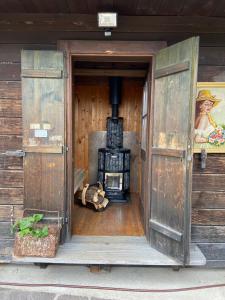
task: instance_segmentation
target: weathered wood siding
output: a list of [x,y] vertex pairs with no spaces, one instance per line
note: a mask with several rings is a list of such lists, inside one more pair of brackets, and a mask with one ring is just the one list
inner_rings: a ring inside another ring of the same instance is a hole
[[[17,150],[22,149],[22,116],[21,85],[21,80],[20,76],[21,70],[21,49],[55,49],[57,45],[53,44],[0,44],[0,239],[5,239],[12,238],[10,227],[13,220],[21,215],[23,207],[24,197],[24,185],[23,160],[22,158],[6,156],[3,154],[8,150]],[[0,250],[0,257],[1,255],[1,248]]]
[[[192,211],[192,240],[198,243],[203,252],[206,256],[208,265],[212,266],[215,262],[215,265],[221,265],[220,260],[225,260],[225,233],[225,154],[208,154],[205,170],[201,170],[200,154],[194,154],[193,182]],[[200,48],[198,81],[208,82],[225,81],[225,47],[203,47]]]

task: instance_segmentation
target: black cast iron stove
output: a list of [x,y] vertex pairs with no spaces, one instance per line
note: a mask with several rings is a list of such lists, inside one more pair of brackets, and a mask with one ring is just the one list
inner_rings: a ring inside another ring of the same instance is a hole
[[106,195],[111,202],[127,202],[127,194],[129,189],[130,181],[130,149],[123,148],[123,118],[118,117],[119,113],[119,107],[121,96],[121,90],[122,78],[118,77],[109,77],[110,91],[110,102],[112,106],[112,117],[107,117],[107,133],[106,148],[102,148],[98,149],[98,179],[103,185]]

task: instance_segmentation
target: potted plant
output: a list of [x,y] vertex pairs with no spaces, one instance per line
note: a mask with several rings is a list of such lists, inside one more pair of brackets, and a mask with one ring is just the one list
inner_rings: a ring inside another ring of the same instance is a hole
[[15,236],[14,249],[14,255],[19,256],[28,256],[51,257],[55,257],[59,241],[60,229],[56,224],[47,224],[47,225],[42,222],[45,215],[37,213],[39,214],[34,214],[30,216],[24,217],[18,221],[14,224],[12,229],[16,232]]

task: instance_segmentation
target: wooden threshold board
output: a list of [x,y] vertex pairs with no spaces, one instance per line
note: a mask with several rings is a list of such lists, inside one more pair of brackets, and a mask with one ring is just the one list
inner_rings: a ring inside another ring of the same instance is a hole
[[[109,236],[73,236],[70,242],[65,243],[59,247],[56,257],[54,258],[24,257],[13,257],[12,259],[14,263],[37,263],[70,264],[79,264],[86,265],[93,264],[102,265],[100,264],[115,265],[164,266],[178,266],[181,264],[173,259],[159,252],[151,247],[145,237],[135,237],[119,236],[115,237]],[[206,261],[205,258],[199,249],[196,244],[191,244],[190,248],[191,254],[190,266],[198,266],[205,265]]]
[[131,193],[129,201],[126,203],[110,203],[106,209],[102,212],[96,212],[93,208],[88,208],[79,204],[75,203],[73,207],[73,220],[72,231],[73,235],[92,236],[90,235],[99,236],[144,236],[144,230],[142,222],[140,207],[141,206],[140,201],[139,195],[136,193]]

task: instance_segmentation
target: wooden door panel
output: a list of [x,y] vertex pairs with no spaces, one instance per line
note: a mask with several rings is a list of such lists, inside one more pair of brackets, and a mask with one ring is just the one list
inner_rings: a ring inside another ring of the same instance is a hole
[[151,166],[152,170],[151,179],[151,208],[149,225],[150,227],[150,241],[152,246],[162,252],[175,258],[185,264],[189,259],[190,217],[191,178],[192,170],[192,143],[196,81],[198,57],[198,38],[195,37],[161,50],[156,56],[155,61],[154,84],[154,102],[152,108],[152,123]]
[[25,193],[24,208],[30,208],[59,211],[61,216],[64,217],[65,211],[65,168],[64,131],[65,129],[64,122],[64,60],[63,53],[58,51],[38,51],[24,50],[22,54],[21,64],[22,68],[21,74],[22,78],[22,102],[23,124],[23,148],[25,152],[24,163],[24,185]]

